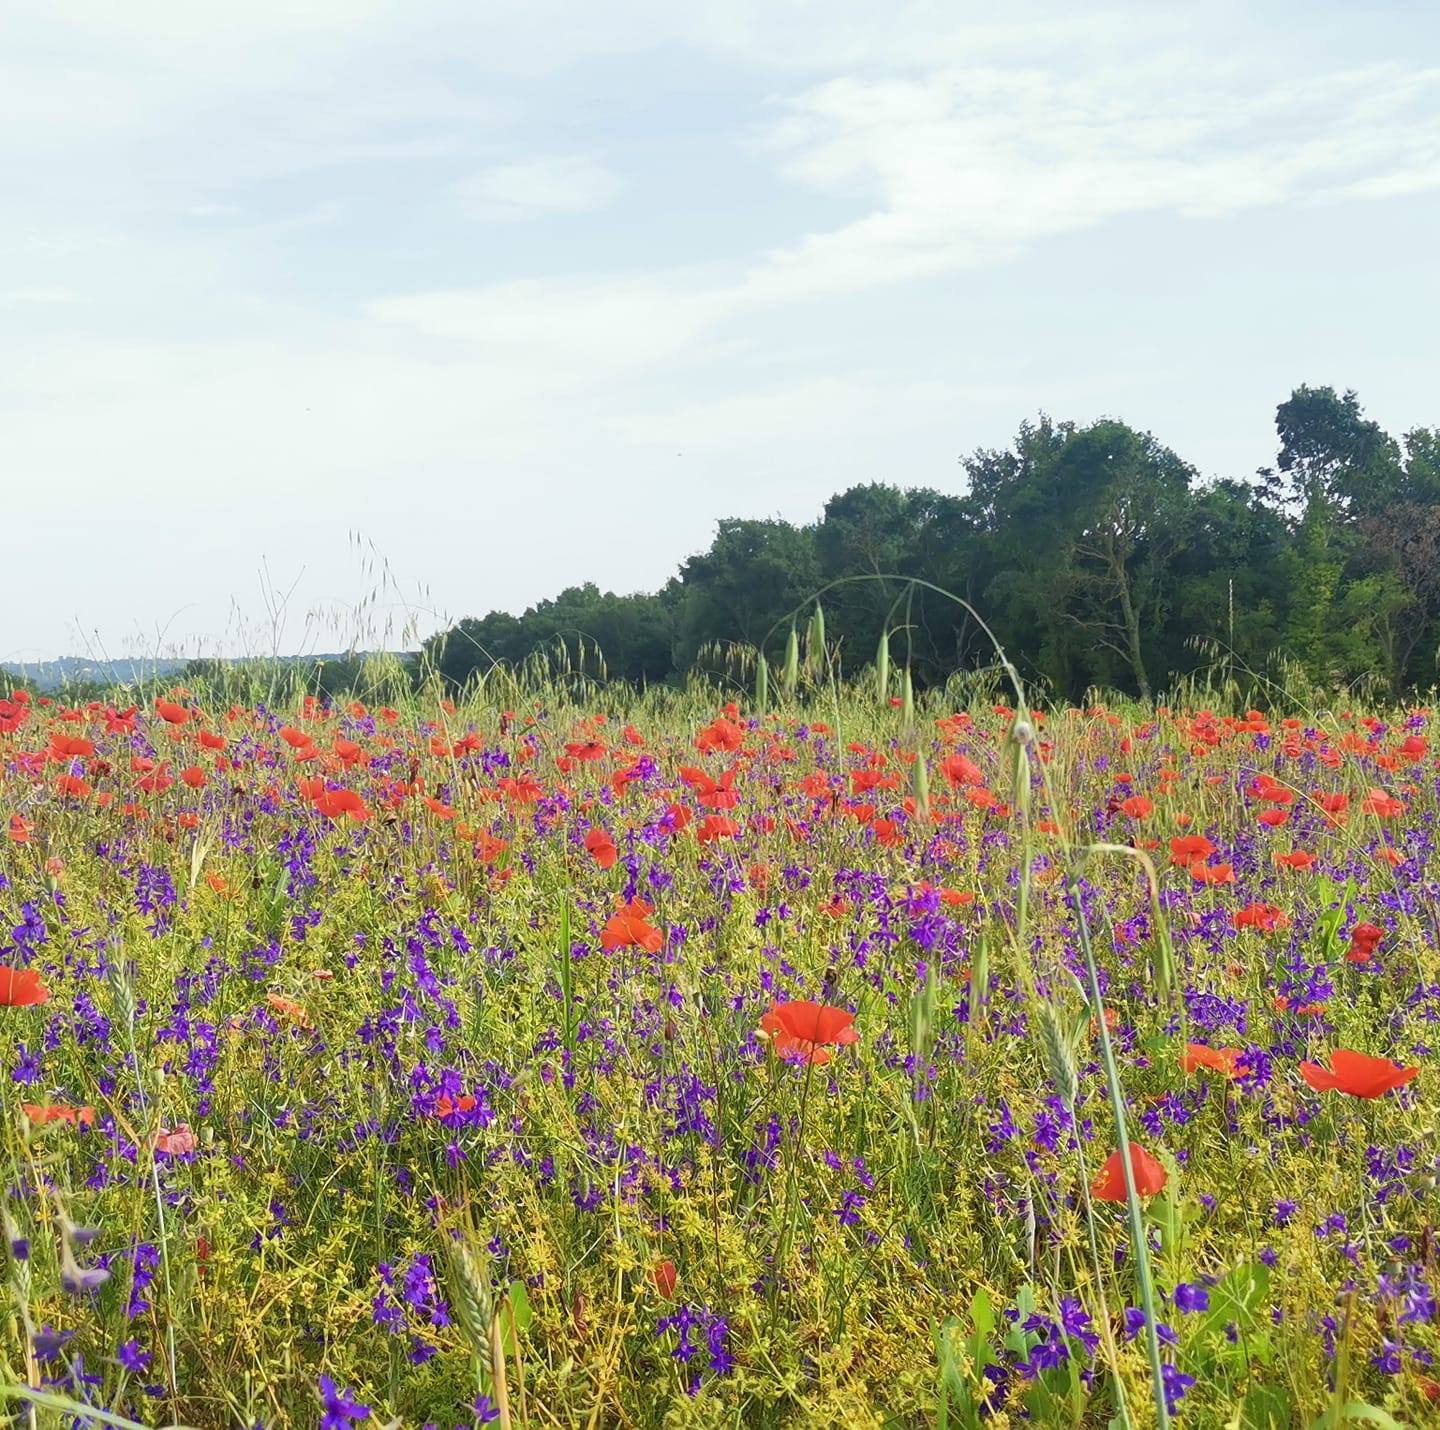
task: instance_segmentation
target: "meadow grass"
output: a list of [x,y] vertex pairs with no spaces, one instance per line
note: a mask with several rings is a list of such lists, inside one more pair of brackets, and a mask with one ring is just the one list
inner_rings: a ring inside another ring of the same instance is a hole
[[[493,676],[457,703],[378,664],[361,700],[305,701],[278,676],[139,700],[0,705],[0,964],[38,974],[48,1000],[0,1008],[9,1287],[2,1392],[27,1423],[323,1426],[1136,1425],[1424,1424],[1434,1416],[1436,1127],[1427,1107],[1436,1017],[1437,768],[1419,712],[1339,710],[1322,716],[1125,705],[1032,712],[981,687],[916,694],[901,668],[844,687],[801,660],[751,670],[748,689],[616,690],[566,671]],[[1299,1069],[1340,1047],[1419,1067],[1418,1079],[1374,1099],[1315,1089]],[[858,1039],[812,1049],[775,1032],[772,1009],[800,999],[844,1010]],[[1164,1178],[1155,1190],[1117,1156],[1119,1119]],[[1225,1066],[1196,1066],[1189,1045],[1234,1050]]]

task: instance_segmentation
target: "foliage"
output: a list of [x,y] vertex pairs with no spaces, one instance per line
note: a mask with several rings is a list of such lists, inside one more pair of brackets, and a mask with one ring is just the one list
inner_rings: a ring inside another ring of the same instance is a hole
[[964,460],[965,493],[862,484],[830,498],[818,522],[801,526],[780,520],[723,520],[709,550],[689,557],[659,596],[603,594],[588,584],[516,616],[494,611],[429,642],[423,659],[455,687],[500,662],[515,668],[564,639],[597,645],[609,677],[650,684],[716,668],[713,653],[738,644],[780,662],[790,619],[818,588],[842,582],[826,600],[835,659],[852,676],[871,661],[882,631],[890,631],[922,687],[990,666],[995,652],[967,611],[905,578],[951,590],[985,609],[1006,653],[1029,679],[1067,699],[1099,686],[1149,696],[1218,662],[1259,700],[1277,662],[1290,661],[1331,694],[1359,682],[1382,680],[1393,695],[1435,684],[1440,664],[1440,434],[1417,428],[1398,443],[1364,415],[1355,393],[1301,386],[1277,410],[1278,459],[1252,483],[1227,478],[1207,483],[1176,453],[1120,421],[1025,423],[1010,449],[978,451]]

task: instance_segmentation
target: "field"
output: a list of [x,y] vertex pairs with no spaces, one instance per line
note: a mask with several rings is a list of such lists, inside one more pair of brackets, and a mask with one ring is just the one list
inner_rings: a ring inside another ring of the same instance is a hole
[[1432,1112],[1440,996],[1440,773],[1421,712],[1014,708],[881,697],[872,684],[775,710],[705,691],[481,691],[458,708],[434,694],[268,708],[180,690],[132,706],[0,700],[0,1046],[5,1052],[5,1395],[42,1425],[326,1426],[1156,1425],[1424,1425],[1440,1417],[1434,1216],[1440,1141]]

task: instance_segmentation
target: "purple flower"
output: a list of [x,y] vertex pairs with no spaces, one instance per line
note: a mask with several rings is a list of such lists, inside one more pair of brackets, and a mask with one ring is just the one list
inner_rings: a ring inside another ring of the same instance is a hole
[[340,1391],[330,1377],[322,1373],[319,1378],[319,1387],[325,1411],[318,1430],[350,1430],[351,1423],[369,1418],[371,1408],[352,1399],[347,1391]]
[[1174,1301],[1176,1306],[1182,1313],[1201,1312],[1209,1309],[1209,1293],[1205,1287],[1189,1283],[1179,1283],[1175,1288]]
[[118,1362],[126,1371],[137,1374],[143,1373],[147,1368],[152,1358],[150,1353],[143,1351],[136,1340],[130,1339],[122,1343],[118,1349],[116,1358]]

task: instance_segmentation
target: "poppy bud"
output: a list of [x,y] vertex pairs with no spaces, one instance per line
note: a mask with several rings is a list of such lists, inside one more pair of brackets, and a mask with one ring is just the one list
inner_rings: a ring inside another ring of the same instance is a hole
[[651,1272],[652,1281],[662,1297],[668,1300],[673,1297],[678,1279],[677,1268],[671,1259],[665,1259],[655,1264]]

